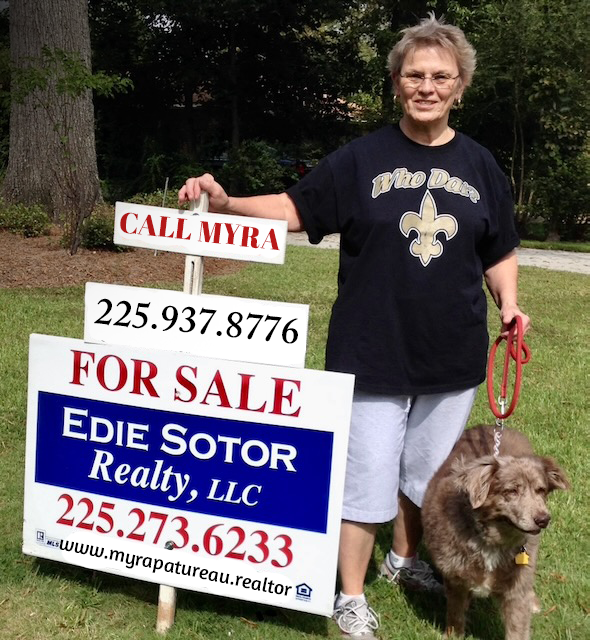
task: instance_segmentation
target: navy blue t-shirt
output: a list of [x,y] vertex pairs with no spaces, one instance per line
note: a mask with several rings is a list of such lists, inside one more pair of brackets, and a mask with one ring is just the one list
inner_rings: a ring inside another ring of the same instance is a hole
[[514,205],[508,182],[488,150],[458,132],[449,143],[439,146],[420,145],[407,138],[396,124],[355,140],[325,158],[312,172],[287,191],[298,209],[311,243],[318,243],[326,234],[341,233],[338,296],[333,306],[326,351],[326,369],[356,374],[357,390],[408,395],[452,391],[476,386],[484,380],[488,342],[486,299],[482,286],[482,273],[519,244],[514,224]]

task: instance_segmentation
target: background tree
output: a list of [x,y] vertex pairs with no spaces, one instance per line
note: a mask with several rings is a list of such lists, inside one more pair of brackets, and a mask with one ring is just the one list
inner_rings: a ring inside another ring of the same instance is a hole
[[0,2],[0,176],[8,163],[9,141],[9,94],[6,89],[10,87],[10,59],[8,7]]
[[[301,0],[295,3],[285,0],[140,0],[134,3],[117,0],[90,1],[94,57],[98,66],[112,73],[129,74],[136,90],[116,105],[96,101],[99,127],[99,160],[105,175],[119,195],[129,187],[116,179],[115,174],[135,175],[134,189],[161,187],[165,176],[180,176],[213,158],[224,157],[243,141],[261,138],[295,153],[310,140],[315,148],[330,140],[333,145],[346,136],[347,106],[342,98],[354,87],[354,47],[342,39],[339,21],[356,2]],[[145,167],[157,168],[161,180],[155,184]]]
[[[66,133],[79,127],[65,107],[89,99],[88,87],[95,87],[98,162],[105,199],[114,200],[161,188],[168,176],[173,190],[188,175],[210,169],[223,178],[232,192],[251,193],[279,187],[297,178],[293,169],[308,165],[350,139],[396,119],[385,57],[403,28],[414,24],[430,10],[463,27],[478,52],[478,69],[461,108],[453,111],[451,123],[489,148],[511,178],[521,231],[528,235],[536,225],[569,238],[584,237],[590,204],[590,167],[587,124],[590,115],[588,59],[590,4],[585,0],[269,0],[89,0],[93,58],[98,69],[132,79],[135,89],[113,102],[100,97],[101,79],[88,71],[89,52],[77,45],[78,65],[62,39],[79,31],[76,13],[66,7],[86,8],[84,0],[49,1],[15,0],[13,9],[35,11],[43,28],[52,36],[45,50],[31,46],[46,67],[54,65],[56,78],[65,69],[61,109],[54,110],[54,126],[45,122],[43,141],[30,139],[22,118],[4,189],[8,196],[53,203],[54,189],[47,186],[56,178],[54,149],[79,139]],[[23,104],[36,130],[40,129],[32,104],[59,97],[59,82],[33,93]],[[20,193],[20,174],[30,183],[28,157],[51,174]],[[25,78],[30,86],[41,87],[40,73],[13,74],[12,79]],[[88,202],[97,194],[95,169],[84,183],[91,185]],[[0,83],[5,76],[4,47],[0,32]],[[76,176],[84,174],[84,161],[64,165],[76,168]],[[5,111],[0,111],[0,138],[6,122]],[[92,133],[80,137],[91,148]],[[57,214],[65,204],[49,204]],[[7,145],[0,140],[0,161]],[[68,75],[78,81],[66,83]]]
[[547,231],[572,239],[587,231],[590,208],[590,166],[588,150],[588,122],[590,118],[589,30],[590,6],[585,0],[485,0],[477,3],[451,2],[449,20],[463,26],[478,51],[478,65],[473,87],[466,93],[465,106],[459,115],[460,127],[494,152],[511,179],[521,232],[527,233],[535,221],[545,219]]
[[10,202],[44,204],[56,222],[65,223],[72,254],[77,250],[82,221],[90,215],[95,204],[102,199],[96,159],[92,94],[92,75],[90,71],[90,38],[86,0],[13,0],[10,4],[10,50],[12,67],[9,159],[2,189],[3,196]]

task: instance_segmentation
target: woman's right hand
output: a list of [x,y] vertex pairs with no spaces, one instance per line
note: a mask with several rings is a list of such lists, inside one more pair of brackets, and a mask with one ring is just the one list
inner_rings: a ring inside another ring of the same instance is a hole
[[229,203],[229,197],[221,185],[215,179],[211,174],[206,173],[201,176],[187,179],[184,186],[179,190],[178,199],[180,204],[198,199],[203,191],[209,194],[209,210],[213,212],[223,213],[227,212]]

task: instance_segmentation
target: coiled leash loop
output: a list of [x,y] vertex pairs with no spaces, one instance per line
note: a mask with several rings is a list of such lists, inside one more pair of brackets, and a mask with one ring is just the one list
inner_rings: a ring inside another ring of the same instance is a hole
[[[492,412],[496,419],[496,428],[494,432],[494,457],[499,456],[500,443],[505,421],[513,412],[519,400],[522,378],[522,366],[530,361],[531,355],[530,349],[523,339],[522,317],[517,316],[511,324],[506,338],[499,336],[491,347],[488,361],[487,382],[488,399]],[[496,354],[498,347],[503,340],[507,340],[503,371],[503,376],[500,389],[500,395],[496,403],[494,392],[494,366]],[[511,359],[515,361],[516,365],[514,387],[511,404],[506,410],[508,378]]]

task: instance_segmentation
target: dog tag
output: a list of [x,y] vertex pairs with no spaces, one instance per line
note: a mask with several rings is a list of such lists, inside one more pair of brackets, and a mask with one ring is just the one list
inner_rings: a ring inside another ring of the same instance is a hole
[[525,549],[524,550],[520,552],[515,556],[515,563],[518,565],[528,565],[529,563],[529,556]]

